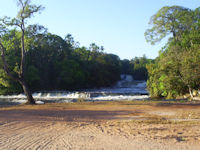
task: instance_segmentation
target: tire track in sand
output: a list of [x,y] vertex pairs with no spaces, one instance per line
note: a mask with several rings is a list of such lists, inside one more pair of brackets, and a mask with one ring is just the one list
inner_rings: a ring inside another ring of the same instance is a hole
[[[34,128],[34,126],[30,126],[30,128],[25,131],[23,129],[23,133],[20,135],[21,139],[14,137],[12,138],[17,139],[12,142],[11,147],[15,147],[15,149],[20,149],[18,150],[25,149],[42,149],[49,144],[55,141],[63,134],[63,130],[67,129],[58,123],[55,124],[47,124],[45,128],[45,126],[41,127],[43,128],[39,127]],[[68,126],[67,130],[70,130],[70,127]],[[19,143],[21,144],[18,144]]]
[[[5,133],[1,136],[0,141],[1,139],[0,147],[3,148],[1,147],[6,147],[6,149],[10,147],[8,146],[16,145],[16,149],[18,145],[18,143],[19,143],[23,141],[24,137],[27,137],[29,134],[28,130],[29,131],[31,131],[34,127],[34,129],[37,128],[37,125],[31,124],[31,125],[24,123],[15,122],[10,124],[9,124],[5,126],[1,126],[0,128],[0,132]],[[23,131],[23,132],[20,131],[24,130]]]
[[51,132],[50,132],[48,137],[45,136],[44,138],[46,138],[44,143],[43,141],[42,144],[38,145],[36,144],[31,146],[35,148],[33,149],[54,149],[55,146],[55,149],[59,149],[60,146],[61,148],[66,146],[67,145],[71,145],[70,142],[67,142],[66,139],[62,138],[66,135],[68,135],[69,136],[72,131],[73,133],[73,128],[75,127],[69,124],[66,124],[62,125],[56,125],[52,128],[56,129],[54,130]]
[[[0,146],[0,150],[10,149],[21,150],[32,149],[43,150],[66,149],[132,149],[136,150],[145,149],[175,149],[180,148],[183,150],[190,148],[191,149],[196,149],[192,147],[185,147],[185,145],[175,145],[168,143],[171,146],[166,145],[162,145],[162,143],[156,143],[156,141],[152,142],[145,141],[143,135],[138,135],[136,139],[129,135],[130,131],[135,127],[130,124],[126,124],[110,123],[103,122],[99,123],[79,122],[44,122],[16,122],[10,123],[6,125],[0,126],[1,137]],[[145,130],[150,128],[144,127]]]

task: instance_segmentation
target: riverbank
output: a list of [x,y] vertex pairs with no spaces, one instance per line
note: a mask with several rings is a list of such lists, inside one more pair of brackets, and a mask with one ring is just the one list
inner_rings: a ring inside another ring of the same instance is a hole
[[0,149],[137,149],[186,149],[197,149],[200,144],[200,102],[180,102],[173,101],[169,102],[145,101],[127,101],[125,102],[87,102],[75,103],[53,104],[37,105],[33,106],[27,105],[21,105],[10,107],[5,107],[0,108]]

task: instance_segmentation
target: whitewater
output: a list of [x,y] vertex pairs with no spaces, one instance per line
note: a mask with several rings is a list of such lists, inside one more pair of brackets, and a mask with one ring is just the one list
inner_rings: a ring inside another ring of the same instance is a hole
[[[39,104],[48,103],[60,103],[71,102],[75,102],[79,99],[86,101],[121,101],[140,100],[144,100],[149,98],[148,92],[146,89],[146,82],[144,81],[134,81],[131,75],[122,75],[120,80],[115,86],[107,88],[103,88],[85,89],[77,91],[69,92],[71,91],[45,91],[33,93],[33,98],[37,101],[35,102]],[[24,103],[28,100],[26,100],[26,96],[22,93],[23,94],[5,95],[0,95],[0,104],[9,104],[7,103],[18,104]]]

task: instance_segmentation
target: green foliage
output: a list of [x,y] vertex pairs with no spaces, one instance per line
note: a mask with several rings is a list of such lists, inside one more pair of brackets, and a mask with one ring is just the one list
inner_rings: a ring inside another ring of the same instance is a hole
[[35,66],[31,65],[32,66],[28,66],[26,73],[26,80],[30,87],[34,88],[34,87],[38,85],[40,80],[39,71]]
[[61,68],[62,66],[60,74],[61,79],[60,83],[62,88],[65,89],[67,87],[72,89],[76,89],[82,87],[84,87],[85,83],[85,79],[84,72],[81,68],[80,64],[73,60],[65,60],[61,62]]
[[[176,27],[180,27],[184,26],[186,28],[180,28],[172,39],[168,41],[167,45],[163,49],[163,50],[159,52],[159,56],[154,63],[147,65],[148,72],[149,76],[147,83],[147,87],[152,97],[161,97],[163,96],[169,99],[188,93],[192,93],[192,89],[198,90],[200,87],[200,54],[200,43],[199,20],[194,17],[194,13],[200,13],[199,8],[194,11],[187,9],[183,11],[182,7],[176,7],[177,8],[182,8],[175,11],[176,15],[174,15],[176,21],[180,20],[176,23]],[[168,15],[168,12],[162,11],[164,16]],[[170,9],[175,7],[169,7]],[[192,16],[193,19],[189,18]],[[167,31],[167,29],[164,30]],[[191,95],[192,98],[192,94]]]
[[[46,32],[46,30],[44,27],[37,25],[28,26],[25,33],[25,45],[27,50],[26,61],[26,72],[25,77],[28,85],[32,91],[49,90],[77,90],[81,88],[100,87],[104,87],[113,85],[119,80],[121,72],[121,65],[119,57],[115,55],[111,54],[107,54],[102,51],[95,49],[90,50],[85,47],[78,47],[74,46],[72,40],[74,39],[71,35],[66,37],[68,40],[64,40],[60,37]],[[8,62],[9,68],[16,77],[19,74],[20,54],[21,47],[20,42],[21,40],[19,31],[15,29],[8,32],[2,38],[2,42],[4,43],[6,50],[6,58]],[[13,84],[6,74],[2,74],[0,78],[0,93],[20,92],[21,88],[17,85],[15,90],[15,87],[10,84],[16,85],[16,83]],[[98,47],[93,42],[92,47]],[[1,69],[3,66],[2,62],[0,62]],[[71,42],[68,42],[70,38]]]
[[122,67],[120,68],[122,68],[121,72],[123,73],[121,74],[128,74],[133,76],[134,80],[147,80],[148,78],[147,68],[146,65],[151,63],[154,61],[151,59],[147,59],[147,58],[144,54],[144,56],[140,58],[136,57],[135,58],[130,60],[130,61],[126,59],[122,60],[121,63]]
[[18,82],[14,81],[7,76],[3,69],[0,69],[0,94],[4,94],[15,93],[21,92],[23,91],[20,84]]
[[198,22],[199,16],[200,18],[199,8],[193,11],[191,9],[182,7],[180,6],[174,6],[168,7],[170,6],[166,6],[162,8],[157,12],[157,13],[150,18],[150,20],[149,24],[153,26],[151,29],[147,29],[145,33],[145,36],[146,40],[152,44],[156,44],[155,43],[160,41],[165,37],[170,34],[173,34],[173,38],[177,40],[180,40],[182,35],[185,30],[189,31],[196,22]]

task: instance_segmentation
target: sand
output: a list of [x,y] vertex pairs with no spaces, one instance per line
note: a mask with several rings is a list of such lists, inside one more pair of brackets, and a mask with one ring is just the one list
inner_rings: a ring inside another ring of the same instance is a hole
[[[14,150],[35,149],[40,150],[71,149],[75,150],[84,149],[129,150],[167,150],[165,149],[174,150],[198,150],[200,146],[200,125],[198,116],[200,112],[200,104],[194,104],[161,104],[146,105],[120,104],[114,105],[108,104],[89,104],[83,104],[83,105],[62,106],[62,104],[51,104],[43,106],[19,106],[12,107],[0,108],[0,150]],[[162,118],[157,122],[148,122],[149,118],[156,117]]]

